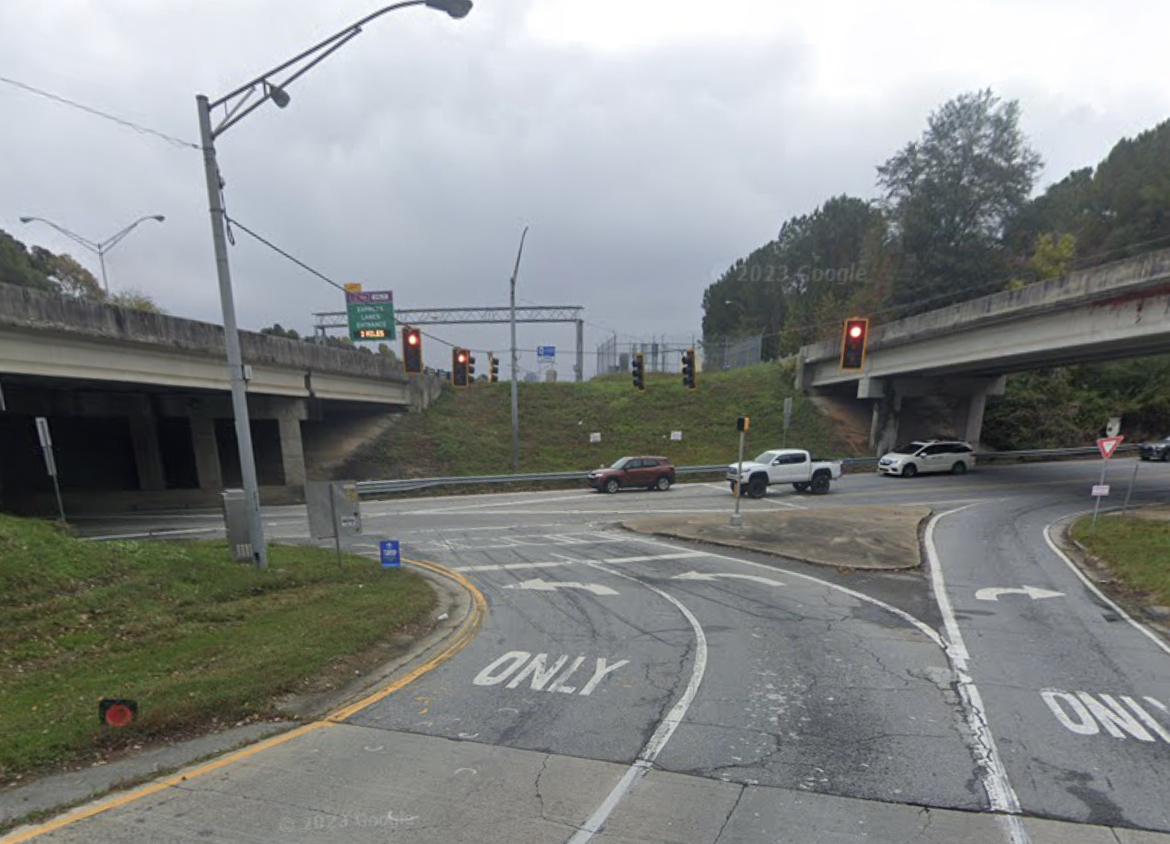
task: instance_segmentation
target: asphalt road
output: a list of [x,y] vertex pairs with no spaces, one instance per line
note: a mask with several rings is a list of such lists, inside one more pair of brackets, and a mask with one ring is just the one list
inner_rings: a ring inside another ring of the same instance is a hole
[[[785,489],[742,505],[747,520],[755,510],[897,503],[930,504],[938,514],[927,533],[930,564],[924,572],[862,575],[816,568],[760,555],[648,539],[616,530],[613,522],[637,513],[729,512],[733,500],[724,485],[681,485],[666,493],[572,491],[367,502],[354,550],[373,555],[377,537],[399,538],[407,555],[462,571],[488,599],[488,619],[472,644],[404,688],[349,717],[190,780],[46,834],[45,841],[585,841],[759,842],[790,841],[1156,841],[1138,830],[1170,831],[1170,652],[1082,583],[1045,537],[1048,524],[1087,507],[1101,466],[1096,461],[985,467],[968,476],[901,479],[848,475],[825,497],[798,496]],[[216,528],[216,515],[175,514],[88,522],[87,533],[110,536],[177,530],[196,537]],[[1141,464],[1133,502],[1166,502],[1170,466]],[[300,508],[275,508],[265,512],[272,537],[303,541],[306,528]],[[1119,461],[1112,471],[1116,504],[1135,464]],[[1101,826],[1055,826],[1038,818]]]

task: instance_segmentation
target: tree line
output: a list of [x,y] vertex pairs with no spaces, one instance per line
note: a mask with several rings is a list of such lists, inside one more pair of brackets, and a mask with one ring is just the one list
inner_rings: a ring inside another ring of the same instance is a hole
[[140,291],[129,289],[107,294],[92,273],[68,254],[58,254],[39,246],[30,247],[0,228],[0,282],[46,292],[128,308],[156,313],[165,313],[151,297]]
[[843,318],[866,314],[877,322],[889,321],[1066,273],[1074,268],[1117,259],[1170,245],[1170,119],[1132,139],[1122,139],[1097,166],[1078,169],[1033,197],[1042,161],[1019,127],[1020,105],[985,90],[960,95],[930,113],[924,133],[876,168],[877,198],[865,199],[845,195],[829,198],[813,211],[784,221],[775,239],[735,262],[703,294],[703,334],[706,339],[763,334],[766,360],[794,353],[801,345],[838,336]]

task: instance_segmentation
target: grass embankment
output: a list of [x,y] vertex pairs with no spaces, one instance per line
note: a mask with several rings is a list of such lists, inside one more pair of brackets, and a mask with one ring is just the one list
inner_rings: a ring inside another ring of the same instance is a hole
[[1108,516],[1099,518],[1094,527],[1091,516],[1084,516],[1073,525],[1072,536],[1094,555],[1105,562],[1127,596],[1146,604],[1170,606],[1170,520],[1129,516]]
[[[520,472],[584,471],[631,454],[665,455],[681,466],[726,463],[735,459],[738,440],[734,420],[743,414],[752,417],[744,457],[782,444],[784,398],[794,397],[793,421],[787,440],[789,446],[809,449],[820,456],[840,456],[852,453],[832,425],[807,398],[796,394],[792,365],[769,363],[725,373],[699,373],[697,391],[686,391],[678,374],[648,374],[646,392],[635,391],[628,375],[608,376],[581,383],[519,383]],[[448,389],[427,411],[404,418],[380,438],[358,450],[337,475],[362,479],[494,474],[511,473],[510,384],[477,383],[466,390]],[[601,432],[600,444],[589,443],[590,432]],[[681,442],[669,439],[675,429],[684,432]]]
[[[384,570],[372,561],[350,556],[340,569],[332,550],[272,545],[268,572],[231,562],[224,542],[82,543],[52,525],[0,515],[0,751],[0,785],[31,771],[95,759],[129,744],[178,736],[271,713],[274,696],[314,688],[353,673],[364,651],[402,627],[419,621],[434,604],[434,593],[423,579],[409,572]],[[139,702],[139,721],[117,732],[99,724],[97,704],[102,697],[127,697]]]

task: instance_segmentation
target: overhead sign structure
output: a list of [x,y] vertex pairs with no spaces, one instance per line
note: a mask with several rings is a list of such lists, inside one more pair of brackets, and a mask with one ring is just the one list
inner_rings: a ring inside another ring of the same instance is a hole
[[1103,438],[1097,440],[1097,445],[1103,458],[1109,460],[1116,449],[1124,440],[1124,436],[1112,436]]
[[355,341],[382,341],[396,339],[393,299],[393,291],[347,291],[345,294],[350,338]]

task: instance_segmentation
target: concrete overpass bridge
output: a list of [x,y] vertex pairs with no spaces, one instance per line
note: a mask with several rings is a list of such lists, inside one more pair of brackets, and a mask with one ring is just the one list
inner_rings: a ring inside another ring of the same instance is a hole
[[[52,486],[44,468],[33,421],[39,415],[49,419],[67,511],[203,505],[216,503],[222,488],[240,485],[222,326],[61,297],[0,284],[0,508],[41,513],[54,510]],[[437,376],[406,377],[399,364],[385,357],[241,331],[241,344],[248,375],[248,398],[262,498],[267,502],[296,499],[307,477],[306,455],[326,457],[331,446],[385,425],[388,412],[422,409],[442,388]]]
[[839,368],[840,342],[834,340],[803,347],[797,355],[797,387],[828,395],[872,402],[870,444],[878,453],[887,450],[895,441],[924,435],[922,419],[916,417],[916,400],[939,396],[951,400],[955,436],[978,444],[987,396],[1002,394],[1007,374],[1037,368],[1170,353],[1170,249],[1075,272],[1063,277],[988,296],[871,328],[863,372],[842,372]]

